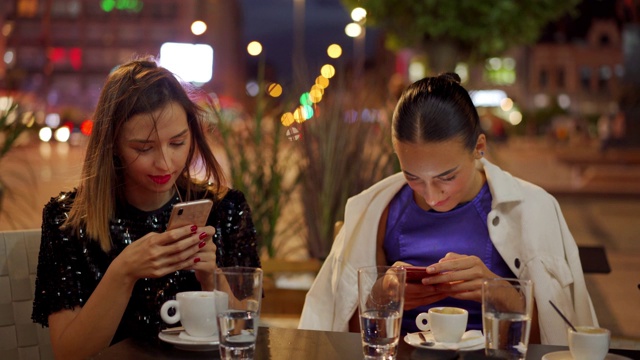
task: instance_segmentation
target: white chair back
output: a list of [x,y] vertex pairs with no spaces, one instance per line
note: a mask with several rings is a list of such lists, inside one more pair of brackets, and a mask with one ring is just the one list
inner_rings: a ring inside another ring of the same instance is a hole
[[0,358],[4,360],[27,360],[50,359],[54,358],[51,346],[48,328],[44,328],[40,325],[32,322],[31,317],[38,257],[41,234],[41,229],[30,229],[26,230],[0,232]]

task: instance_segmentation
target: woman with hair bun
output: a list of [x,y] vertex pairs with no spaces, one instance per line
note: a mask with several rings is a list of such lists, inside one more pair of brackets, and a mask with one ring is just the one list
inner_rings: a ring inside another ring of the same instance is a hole
[[416,316],[432,307],[447,306],[462,307],[469,311],[468,329],[482,329],[481,284],[485,278],[533,279],[535,303],[531,332],[531,343],[567,344],[566,326],[549,304],[550,299],[577,325],[597,325],[597,319],[585,283],[577,247],[555,198],[540,187],[512,176],[484,158],[488,143],[480,126],[478,113],[467,91],[460,84],[458,74],[449,73],[416,81],[402,93],[394,112],[392,122],[392,143],[401,165],[401,172],[382,180],[363,192],[349,199],[346,206],[344,224],[337,236],[330,253],[307,296],[299,328],[341,331],[359,331],[357,308],[357,269],[364,266],[382,265],[427,267],[427,273],[420,283],[407,283],[405,291],[405,306],[402,323],[402,333],[419,331],[414,323]]

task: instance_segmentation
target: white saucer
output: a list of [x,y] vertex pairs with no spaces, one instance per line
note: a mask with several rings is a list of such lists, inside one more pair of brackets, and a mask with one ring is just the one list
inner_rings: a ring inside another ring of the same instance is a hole
[[158,335],[159,339],[165,342],[172,344],[177,348],[185,350],[194,351],[208,351],[217,349],[219,344],[218,340],[209,341],[209,338],[204,341],[182,339],[179,334],[166,333],[160,332]]
[[[574,360],[569,351],[557,351],[559,352],[554,352],[546,354],[542,357],[542,360]],[[609,353],[605,356],[605,360],[632,360],[627,357],[615,354]]]
[[[482,349],[485,347],[485,340],[481,331],[477,330],[472,330],[465,332],[465,333],[460,341],[456,343],[445,343],[435,342],[435,344],[431,346],[425,346],[420,344],[422,341],[417,333],[409,333],[404,337],[404,341],[410,345],[421,349],[440,350],[449,350],[470,351]],[[427,341],[435,341],[431,332],[422,332]]]

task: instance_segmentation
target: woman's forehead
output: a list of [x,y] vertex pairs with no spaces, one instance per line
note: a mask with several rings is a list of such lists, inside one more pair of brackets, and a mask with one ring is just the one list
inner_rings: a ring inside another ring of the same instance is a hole
[[455,140],[446,140],[448,141],[413,144],[411,143],[394,142],[394,147],[398,157],[404,170],[413,173],[440,173],[460,165],[461,163],[469,158],[469,152],[464,146],[461,141]]
[[152,137],[174,136],[188,127],[186,112],[179,104],[169,103],[163,107],[150,113],[143,113],[135,115],[128,119],[123,125],[121,136],[126,139],[144,137]]

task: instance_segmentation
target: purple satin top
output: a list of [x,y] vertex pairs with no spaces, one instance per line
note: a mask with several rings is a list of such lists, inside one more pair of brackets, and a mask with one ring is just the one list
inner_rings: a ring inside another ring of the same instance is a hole
[[[501,277],[515,278],[515,276],[497,251],[489,236],[486,217],[491,209],[492,195],[486,182],[472,201],[462,204],[447,212],[426,211],[420,208],[413,198],[413,190],[405,184],[390,202],[384,244],[383,244],[389,266],[399,260],[417,266],[426,266],[436,263],[449,252],[467,255],[474,255],[481,259],[489,270]],[[402,333],[419,331],[415,324],[416,316],[432,307],[447,306],[461,307],[468,310],[469,316],[467,329],[482,329],[481,303],[472,301],[447,298],[438,302],[403,312]]]

